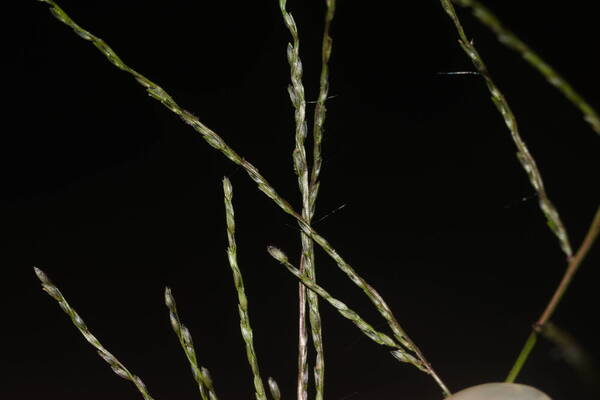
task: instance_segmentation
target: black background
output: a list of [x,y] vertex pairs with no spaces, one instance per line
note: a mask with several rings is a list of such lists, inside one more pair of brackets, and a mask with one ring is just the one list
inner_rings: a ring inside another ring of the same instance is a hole
[[[4,15],[12,30],[5,39],[10,73],[5,75],[1,160],[3,343],[0,397],[8,399],[139,399],[132,384],[116,377],[81,336],[51,298],[42,292],[31,268],[35,265],[46,271],[105,346],[146,383],[155,399],[188,399],[198,395],[189,368],[169,323],[162,296],[165,284],[173,289],[182,317],[193,334],[201,363],[209,368],[221,399],[251,398],[253,391],[238,325],[236,299],[228,264],[221,179],[229,175],[234,187],[239,261],[246,283],[262,376],[275,376],[286,399],[294,398],[296,346],[296,280],[266,254],[267,244],[279,245],[297,264],[299,231],[296,224],[259,191],[243,171],[209,146],[194,131],[152,98],[127,74],[113,67],[100,52],[50,15],[45,4],[30,0]],[[479,383],[503,380],[566,267],[564,258],[537,205],[537,198],[515,156],[515,147],[480,78],[474,75],[439,75],[443,72],[473,70],[457,42],[456,32],[437,1],[364,3],[341,0],[334,20],[330,99],[327,114],[323,172],[316,219],[344,206],[314,226],[385,297],[399,320],[453,391]],[[290,38],[275,2],[106,1],[61,1],[74,21],[106,41],[130,66],[157,83],[259,169],[281,194],[299,209],[297,182],[292,169],[293,111],[286,91],[290,74],[284,51]],[[522,133],[541,170],[550,193],[577,249],[598,204],[598,137],[569,103],[518,56],[502,46],[466,12],[459,10],[467,29],[516,113]],[[327,399],[440,399],[439,390],[428,376],[397,362],[324,303],[322,309],[327,366],[326,391]],[[492,6],[501,19],[569,79],[598,108],[597,20],[584,0],[551,7],[547,1],[508,1]],[[592,250],[553,320],[569,331],[599,365],[597,275],[599,252]],[[541,340],[517,381],[539,387],[557,400],[596,397],[599,389],[570,368],[553,344]],[[299,25],[307,100],[317,99],[324,1],[290,1],[288,7]],[[382,331],[386,327],[372,306],[321,250],[317,250],[318,278],[324,286]]]

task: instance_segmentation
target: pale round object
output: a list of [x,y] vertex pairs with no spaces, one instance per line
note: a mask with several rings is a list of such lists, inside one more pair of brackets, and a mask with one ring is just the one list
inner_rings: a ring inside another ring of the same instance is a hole
[[458,392],[447,398],[444,400],[551,400],[550,397],[538,390],[530,386],[520,384],[508,383],[488,383],[471,387]]

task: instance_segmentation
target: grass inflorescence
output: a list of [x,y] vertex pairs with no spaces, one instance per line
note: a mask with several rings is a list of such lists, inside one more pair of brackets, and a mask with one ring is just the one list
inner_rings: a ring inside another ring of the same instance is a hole
[[[320,186],[320,175],[323,162],[322,145],[329,87],[329,62],[333,44],[331,30],[336,8],[336,0],[325,0],[326,9],[322,45],[319,91],[314,112],[312,131],[312,151],[307,151],[308,125],[302,61],[300,55],[300,33],[292,14],[288,12],[286,0],[278,0],[284,24],[292,37],[286,51],[291,81],[288,92],[294,111],[294,146],[291,157],[301,199],[301,208],[298,212],[267,180],[252,163],[242,157],[217,134],[184,108],[160,86],[126,64],[106,42],[80,26],[53,0],[38,0],[48,4],[53,15],[72,29],[81,38],[92,43],[116,67],[134,77],[146,90],[148,95],[159,102],[199,133],[206,142],[244,170],[261,191],[286,213],[295,219],[300,229],[301,252],[298,267],[294,266],[285,253],[274,245],[267,248],[269,254],[299,280],[298,295],[298,361],[296,396],[298,400],[307,400],[309,396],[309,338],[307,325],[310,325],[310,338],[316,355],[314,369],[314,399],[324,399],[325,365],[322,324],[319,308],[320,297],[374,342],[387,348],[396,360],[413,366],[431,377],[445,397],[450,395],[450,390],[400,323],[384,299],[312,225]],[[507,99],[493,79],[483,59],[464,29],[452,3],[471,8],[476,18],[495,32],[501,42],[519,53],[584,114],[585,120],[600,134],[598,114],[561,76],[513,33],[506,29],[488,9],[475,0],[441,0],[441,4],[456,29],[461,47],[485,83],[494,104],[503,118],[516,149],[517,157],[539,199],[539,206],[566,257],[568,266],[566,273],[544,312],[537,322],[507,381],[513,382],[535,344],[538,332],[542,332],[576,272],[600,231],[600,207],[584,240],[575,251],[557,209],[549,197],[539,168],[519,129],[516,116]],[[225,221],[228,242],[227,253],[237,296],[241,335],[244,341],[249,366],[252,373],[256,400],[267,400],[267,386],[273,400],[280,400],[282,396],[275,380],[269,377],[265,386],[261,376],[242,273],[238,264],[232,184],[228,178],[223,178]],[[317,282],[315,243],[325,252],[356,286],[360,288],[386,322],[389,334],[378,330]],[[60,291],[38,267],[34,270],[46,292],[56,300],[84,337],[119,376],[132,382],[146,400],[152,400],[143,382],[102,346]],[[190,331],[181,321],[171,289],[165,288],[165,300],[172,327],[186,356],[202,400],[217,400],[217,395],[208,369],[200,365]]]

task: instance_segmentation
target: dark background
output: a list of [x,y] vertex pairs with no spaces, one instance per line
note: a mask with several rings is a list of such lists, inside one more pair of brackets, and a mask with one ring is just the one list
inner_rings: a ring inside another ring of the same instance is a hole
[[[50,15],[45,4],[30,0],[4,16],[12,31],[4,38],[10,71],[4,77],[1,184],[3,317],[0,397],[4,399],[140,399],[132,384],[115,376],[40,286],[31,269],[35,265],[46,271],[105,346],[146,383],[155,399],[188,399],[198,395],[188,365],[169,324],[162,297],[165,284],[173,289],[181,315],[193,334],[201,364],[209,367],[221,399],[251,398],[253,391],[238,325],[236,298],[225,253],[226,241],[221,179],[229,175],[234,187],[239,261],[246,284],[262,376],[275,376],[286,399],[294,398],[296,347],[296,280],[266,254],[267,244],[279,245],[297,264],[299,231],[296,224],[259,191],[243,171],[209,146],[194,131],[152,98],[127,74],[113,67],[100,52]],[[323,150],[325,159],[316,219],[346,205],[314,226],[385,297],[399,320],[453,391],[479,383],[503,380],[565,269],[565,260],[538,207],[536,196],[517,160],[514,145],[480,78],[473,75],[442,75],[438,72],[473,70],[437,0],[399,3],[403,6],[391,10],[386,2],[366,3],[341,0],[334,20],[331,88]],[[76,23],[105,40],[126,63],[162,87],[255,166],[297,209],[299,196],[292,167],[293,111],[286,90],[290,76],[284,51],[290,38],[275,2],[60,1]],[[459,13],[518,118],[522,134],[539,165],[547,186],[577,249],[598,205],[598,137],[569,103],[518,56],[502,46],[466,12]],[[326,391],[327,399],[440,399],[439,389],[427,376],[394,360],[386,350],[370,341],[325,303],[322,307],[327,362]],[[554,7],[543,1],[510,1],[493,5],[500,18],[555,66],[598,108],[600,62],[592,57],[599,33],[596,18],[584,0]],[[572,334],[599,366],[597,273],[599,248],[592,250],[553,320]],[[599,388],[572,369],[555,346],[541,339],[517,381],[542,389],[555,399],[595,398]],[[299,26],[307,99],[317,99],[324,1],[288,2]],[[321,250],[316,251],[320,283],[382,330],[385,324],[362,294]]]

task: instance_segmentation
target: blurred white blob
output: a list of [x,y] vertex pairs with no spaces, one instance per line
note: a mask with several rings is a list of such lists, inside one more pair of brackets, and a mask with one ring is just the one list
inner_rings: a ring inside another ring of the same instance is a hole
[[458,392],[447,398],[444,400],[552,400],[549,396],[534,388],[526,385],[510,383],[488,383],[471,387]]

